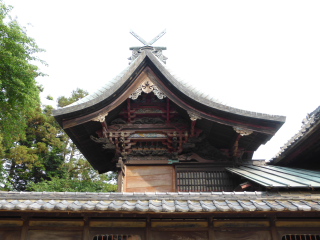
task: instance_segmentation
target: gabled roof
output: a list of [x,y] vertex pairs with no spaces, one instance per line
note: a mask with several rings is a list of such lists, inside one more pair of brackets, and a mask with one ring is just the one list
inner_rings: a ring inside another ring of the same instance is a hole
[[243,110],[224,105],[216,101],[208,95],[204,94],[188,83],[180,80],[166,66],[152,51],[147,48],[141,50],[139,56],[132,61],[130,65],[126,68],[118,75],[94,93],[68,106],[53,111],[53,115],[58,122],[65,130],[72,140],[95,169],[102,173],[110,170],[110,162],[105,160],[113,157],[101,154],[100,148],[90,140],[90,135],[94,134],[101,126],[99,123],[91,121],[103,116],[108,124],[117,116],[126,100],[132,93],[136,91],[142,82],[147,78],[167,97],[169,98],[180,114],[188,116],[188,114],[197,115],[198,120],[195,126],[203,130],[207,136],[214,136],[212,142],[216,142],[219,149],[227,148],[236,133],[234,128],[247,130],[254,133],[248,136],[242,137],[239,143],[239,147],[246,148],[247,151],[254,151],[262,144],[264,144],[275,134],[285,121],[285,116],[271,115]]
[[[318,140],[319,142],[320,136],[320,106],[313,111],[304,118],[302,122],[303,124],[300,130],[281,147],[279,152],[271,159],[270,164],[279,165],[287,165],[295,159],[295,162],[299,162],[303,165],[307,162],[307,157],[311,157],[316,160],[316,155],[311,156],[307,156],[309,151],[311,154],[313,151],[312,149],[317,147],[311,145],[315,145]],[[318,161],[319,168],[320,167],[320,162]],[[309,167],[306,164],[305,167]]]
[[[223,112],[251,118],[255,119],[259,119],[279,122],[281,125],[286,121],[284,116],[266,114],[244,110],[225,105],[218,102],[211,96],[209,94],[205,94],[201,91],[187,82],[179,79],[179,77],[175,76],[173,72],[167,68],[165,64],[162,62],[148,50],[144,50],[139,57],[132,61],[130,65],[114,78],[108,82],[97,91],[70,105],[53,111],[53,115],[55,117],[72,113],[78,112],[82,110],[87,110],[109,98],[115,98],[120,96],[115,93],[125,85],[132,83],[133,78],[137,76],[137,71],[141,71],[141,67],[144,68],[147,62],[152,63],[151,69],[157,74],[158,71],[160,73],[165,77],[169,84],[171,84],[178,90],[186,96],[199,103],[214,110],[219,110]],[[161,84],[158,79],[153,79],[158,88],[162,90],[166,87]],[[201,113],[203,118],[208,118],[210,114]],[[170,98],[170,99],[179,105],[175,100]],[[273,133],[278,130],[279,126]]]

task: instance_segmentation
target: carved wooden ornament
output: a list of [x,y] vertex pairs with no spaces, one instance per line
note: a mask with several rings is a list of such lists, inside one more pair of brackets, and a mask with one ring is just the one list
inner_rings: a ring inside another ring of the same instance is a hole
[[109,114],[107,113],[98,113],[100,114],[96,117],[92,119],[92,121],[103,122],[105,121],[105,117]]
[[251,130],[239,127],[233,127],[235,131],[241,135],[242,136],[246,136],[251,134],[254,132]]
[[195,121],[199,119],[201,119],[200,114],[196,112],[188,111],[187,111],[191,120],[191,121]]
[[134,100],[138,98],[141,94],[143,92],[148,94],[148,93],[152,92],[160,99],[162,99],[166,97],[164,93],[159,90],[157,86],[152,83],[150,79],[145,79],[139,86],[129,97],[130,98]]

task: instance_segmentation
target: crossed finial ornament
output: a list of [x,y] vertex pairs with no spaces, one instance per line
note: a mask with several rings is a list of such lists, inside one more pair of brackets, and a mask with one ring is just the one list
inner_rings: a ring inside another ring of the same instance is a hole
[[[163,50],[166,50],[166,47],[156,47],[150,46],[153,44],[158,40],[166,33],[166,29],[165,29],[150,41],[148,42],[144,40],[144,39],[134,32],[135,31],[130,30],[130,34],[131,34],[138,40],[143,44],[143,46],[133,47],[130,48],[131,51],[132,49],[132,56],[131,56],[127,59],[132,61],[136,59],[140,55],[143,50],[147,49],[152,51],[152,53],[164,63],[166,63],[167,57],[165,57],[162,53]],[[128,63],[131,64],[131,63],[132,62]]]
[[150,46],[158,40],[166,33],[166,29],[165,29],[154,38],[151,41],[147,42],[141,37],[133,31],[131,30],[130,29],[130,34],[131,34],[142,43],[145,45],[143,46]]

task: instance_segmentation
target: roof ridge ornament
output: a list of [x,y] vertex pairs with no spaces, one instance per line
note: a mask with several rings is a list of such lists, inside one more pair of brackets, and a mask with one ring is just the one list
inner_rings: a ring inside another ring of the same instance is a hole
[[162,50],[166,50],[166,47],[156,47],[150,46],[158,40],[166,33],[166,29],[163,30],[163,31],[158,34],[158,35],[148,42],[144,40],[144,39],[134,32],[135,31],[130,30],[130,34],[131,34],[144,45],[142,46],[130,47],[129,50],[132,50],[132,56],[127,59],[132,61],[128,63],[130,65],[133,60],[134,60],[140,55],[142,51],[147,49],[152,51],[153,54],[157,57],[164,63],[166,63],[167,57],[166,57],[162,54]]
[[146,41],[137,34],[134,31],[130,30],[130,34],[131,34],[142,43],[145,45],[143,46],[150,46],[158,40],[166,33],[166,29],[165,28],[162,32],[157,35],[157,36],[147,43]]
[[151,80],[147,79],[143,81],[139,86],[129,97],[130,98],[133,100],[136,100],[141,94],[143,92],[148,94],[148,93],[152,92],[160,99],[162,99],[166,97],[164,93],[158,89],[158,88]]

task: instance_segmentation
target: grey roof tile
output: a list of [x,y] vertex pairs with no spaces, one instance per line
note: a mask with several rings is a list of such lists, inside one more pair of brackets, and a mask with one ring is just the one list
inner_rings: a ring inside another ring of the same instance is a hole
[[307,114],[306,118],[303,119],[301,129],[292,137],[281,147],[279,152],[272,158],[270,162],[271,164],[274,162],[279,161],[282,156],[285,153],[304,138],[309,131],[311,129],[316,125],[318,125],[320,121],[319,122],[320,116],[320,105],[319,107],[309,114]]
[[[23,211],[34,210],[53,211],[51,210],[68,211],[118,211],[163,212],[209,212],[220,211],[224,212],[257,211],[320,211],[320,203],[310,199],[310,192],[289,192],[285,193],[255,192],[222,192],[212,195],[212,193],[186,193],[182,194],[174,193],[160,193],[156,194],[148,193],[142,193],[134,195],[127,193],[110,194],[88,193],[74,193],[70,194],[66,193],[44,193],[37,195],[30,193],[21,194],[15,193],[10,195],[10,203],[6,199],[8,195],[2,192],[0,195],[0,208],[7,211],[13,211],[18,210]],[[34,199],[34,202],[29,200],[31,196],[37,196],[42,199]],[[112,201],[108,201],[109,196],[113,196]],[[250,199],[253,195],[255,199]],[[94,195],[94,201],[91,199]]]

